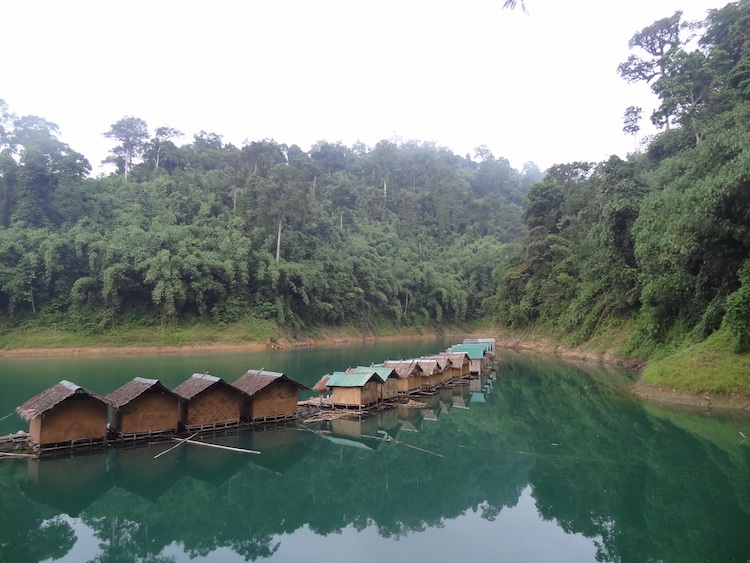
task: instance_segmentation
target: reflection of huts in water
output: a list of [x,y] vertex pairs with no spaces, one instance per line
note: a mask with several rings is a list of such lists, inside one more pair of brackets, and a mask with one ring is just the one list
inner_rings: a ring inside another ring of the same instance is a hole
[[484,393],[478,392],[471,392],[470,398],[470,402],[473,404],[478,403],[485,403],[486,401],[486,397]]
[[183,399],[180,404],[180,420],[182,425],[188,429],[217,428],[239,424],[240,418],[240,408],[245,396],[243,392],[221,379],[207,374],[196,374],[172,390]]
[[356,373],[335,372],[326,375],[316,384],[315,389],[320,390],[330,389],[331,393],[331,402],[334,407],[355,408],[362,408],[370,406],[378,402],[379,398],[379,385],[383,383],[383,379],[376,373]]
[[298,390],[309,390],[308,387],[292,379],[281,373],[258,370],[249,370],[233,383],[234,387],[245,393],[241,411],[241,420],[245,422],[261,421],[260,422],[293,418],[297,416]]
[[114,475],[114,482],[119,487],[154,502],[166,491],[174,485],[183,475],[184,464],[179,463],[182,452],[173,452],[169,455],[154,457],[159,453],[170,447],[168,443],[149,446],[140,441],[139,447],[121,448],[111,448],[108,453],[108,471]]
[[248,457],[250,463],[264,468],[280,475],[284,473],[309,453],[310,447],[299,439],[300,432],[295,426],[285,425],[265,425],[240,433],[240,447],[251,449],[262,452],[262,455],[252,455]]
[[122,436],[133,436],[153,434],[177,431],[178,427],[180,397],[155,379],[137,377],[106,396],[105,400],[112,406],[112,415],[110,419],[111,431]]
[[393,369],[397,374],[398,378],[397,385],[399,395],[403,395],[413,393],[418,391],[422,384],[422,369],[416,360],[387,360],[380,366],[376,365],[373,367],[385,367]]
[[378,421],[376,417],[372,416],[364,416],[366,417],[348,418],[338,418],[330,421],[330,429],[333,435],[347,437],[359,438],[363,436],[377,436],[378,430]]
[[463,409],[467,409],[467,408],[465,400],[463,396],[454,396],[452,400],[452,404],[454,408]]
[[[28,479],[21,485],[24,495],[29,499],[37,503],[54,508],[74,518],[112,487],[111,474],[107,471],[108,457],[100,453],[93,455],[83,455],[28,459],[27,471]],[[5,510],[12,514],[12,506],[5,506]]]
[[35,443],[44,447],[54,445],[72,445],[104,440],[106,436],[108,406],[103,397],[71,382],[63,380],[27,401],[16,409],[18,414],[30,423],[29,436]]
[[346,373],[375,374],[379,375],[383,382],[378,384],[379,399],[382,401],[395,398],[398,394],[398,375],[392,368],[378,367],[374,367],[356,366],[358,367],[346,369]]
[[478,377],[480,378],[475,378],[470,381],[469,390],[472,392],[484,392],[484,387],[486,383],[486,377]]
[[397,410],[395,409],[379,410],[375,415],[378,428],[388,432],[395,431],[398,427],[400,423]]
[[[220,486],[250,462],[249,457],[256,457],[243,454],[238,456],[237,452],[220,449],[189,444],[179,448],[180,463],[184,464],[186,474],[193,478],[215,486]],[[210,444],[236,448],[241,447],[241,432],[235,432],[224,435],[214,435],[210,437]]]

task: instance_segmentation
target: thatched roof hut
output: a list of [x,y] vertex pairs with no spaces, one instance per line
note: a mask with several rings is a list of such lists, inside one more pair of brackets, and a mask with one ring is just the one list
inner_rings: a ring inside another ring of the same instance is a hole
[[325,384],[331,391],[331,401],[334,406],[353,407],[361,408],[376,403],[379,399],[380,385],[384,382],[381,376],[373,371],[369,373],[356,373],[334,372],[328,376]]
[[282,373],[259,370],[249,370],[232,384],[246,395],[242,406],[241,419],[248,422],[255,421],[273,420],[283,418],[297,417],[298,390],[311,390],[306,386],[288,377]]
[[407,394],[419,390],[422,384],[423,371],[417,360],[412,359],[410,360],[387,360],[381,366],[390,368],[396,371],[398,378],[398,394]]
[[193,376],[172,390],[181,397],[180,421],[187,429],[204,428],[212,428],[239,424],[241,406],[247,394],[218,377],[207,374],[193,374]]
[[452,353],[466,353],[470,360],[470,373],[477,374],[483,374],[486,372],[488,364],[488,360],[486,356],[488,353],[489,343],[474,343],[470,344],[457,344],[451,347],[448,351]]
[[331,374],[323,375],[313,387],[312,390],[315,391],[322,392],[320,393],[327,392],[329,389],[328,384],[327,384]]
[[38,444],[43,445],[72,442],[80,440],[96,440],[105,438],[107,429],[107,402],[102,396],[66,380],[63,380],[17,407],[16,411],[21,417],[30,422],[30,438]]
[[452,379],[461,377],[468,374],[470,370],[470,361],[467,353],[456,353],[444,352],[444,353],[427,356],[427,358],[438,360],[443,367],[442,381],[446,382]]
[[439,386],[443,383],[443,370],[447,362],[443,360],[439,360],[433,357],[422,357],[416,360],[419,366],[422,370],[421,389],[426,390],[432,390]]
[[379,386],[379,395],[380,400],[385,400],[395,398],[398,393],[398,376],[395,370],[391,368],[381,367],[372,367],[358,366],[354,368],[347,368],[346,373],[375,374],[379,375],[383,381]]
[[494,338],[467,338],[463,340],[463,344],[484,344],[489,354],[494,354],[496,339]]
[[158,380],[137,377],[106,396],[105,399],[113,408],[111,420],[111,430],[122,435],[131,435],[147,433],[176,431],[178,427],[180,396],[162,384]]

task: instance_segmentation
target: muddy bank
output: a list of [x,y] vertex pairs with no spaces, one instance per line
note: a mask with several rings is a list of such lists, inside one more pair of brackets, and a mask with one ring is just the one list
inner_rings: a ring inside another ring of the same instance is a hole
[[496,348],[502,348],[551,354],[565,360],[570,360],[601,363],[635,371],[639,371],[647,364],[648,360],[640,358],[634,358],[618,355],[612,350],[601,352],[585,346],[571,348],[563,346],[557,342],[541,339],[526,339],[521,336],[512,336],[504,335],[496,338]]
[[656,386],[641,380],[632,387],[632,391],[637,395],[652,402],[660,403],[668,405],[682,405],[705,409],[722,409],[743,410],[750,413],[750,395],[741,394],[723,395],[705,392],[697,393],[687,390]]
[[295,348],[355,344],[359,342],[409,340],[432,339],[447,336],[462,338],[472,336],[467,333],[440,334],[431,332],[420,334],[397,334],[381,336],[371,335],[333,335],[320,338],[281,338],[268,342],[222,343],[215,343],[200,345],[170,346],[92,346],[33,348],[19,348],[0,350],[0,358],[24,358],[86,356],[101,356],[118,357],[135,355],[144,356],[150,355],[236,353]]

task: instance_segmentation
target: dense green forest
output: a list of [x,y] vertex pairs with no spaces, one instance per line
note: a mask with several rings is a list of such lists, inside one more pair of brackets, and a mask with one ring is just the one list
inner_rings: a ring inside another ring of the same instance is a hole
[[[0,107],[0,310],[5,327],[36,323],[91,335],[117,326],[169,326],[197,321],[220,324],[259,318],[293,331],[347,325],[368,329],[381,323],[411,326],[458,324],[487,317],[513,329],[547,328],[581,342],[610,327],[628,325],[632,334],[626,352],[647,356],[676,342],[700,342],[724,326],[737,353],[750,348],[750,4],[743,0],[709,12],[704,22],[684,22],[680,11],[637,32],[629,43],[632,55],[617,68],[624,81],[649,83],[659,105],[650,120],[663,130],[626,158],[556,164],[543,173],[531,162],[520,172],[482,146],[464,157],[431,143],[381,141],[373,147],[321,141],[307,151],[267,139],[236,146],[223,143],[221,135],[202,131],[181,145],[182,133],[164,125],[151,133],[143,119],[124,117],[103,134],[113,142],[109,161],[117,172],[93,179],[86,158],[59,140],[56,125],[35,116],[16,117],[4,103]],[[638,135],[641,107],[626,109],[623,133]]]
[[373,147],[319,141],[308,152],[270,140],[247,142],[240,148],[222,142],[221,135],[200,131],[189,144],[174,144],[181,132],[162,126],[151,135],[144,120],[131,116],[121,119],[104,134],[114,145],[107,161],[117,168],[108,176],[91,178],[87,159],[59,140],[57,126],[37,116],[15,117],[3,103],[0,166],[0,308],[6,326],[34,323],[90,334],[120,326],[167,325],[195,322],[224,323],[261,318],[293,332],[315,326],[352,325],[366,330],[381,323],[408,325],[460,323],[483,316],[482,302],[495,292],[491,273],[510,243],[527,234],[522,221],[522,202],[530,186],[543,175],[531,162],[520,172],[482,146],[465,158],[430,143],[381,141]]
[[[707,19],[699,24],[683,21],[681,12],[658,21],[635,34],[630,42],[631,56],[617,69],[624,80],[647,82],[660,103],[650,119],[664,130],[625,160],[615,156],[602,163],[577,162],[554,166],[530,190],[524,202],[523,222],[529,231],[528,243],[515,255],[504,254],[495,273],[499,293],[491,300],[497,317],[512,327],[551,325],[571,334],[577,342],[584,341],[605,327],[629,321],[633,333],[627,351],[647,355],[677,342],[700,342],[723,326],[731,333],[735,352],[746,352],[750,347],[750,83],[750,2],[743,0],[709,12]],[[627,108],[624,132],[638,133],[641,108]]]

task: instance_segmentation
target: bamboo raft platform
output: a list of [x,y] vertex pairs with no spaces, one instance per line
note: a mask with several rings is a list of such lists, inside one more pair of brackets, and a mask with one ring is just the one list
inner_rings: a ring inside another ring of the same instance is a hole
[[32,446],[29,436],[26,432],[21,431],[15,434],[0,436],[0,458],[27,457]]
[[[375,412],[396,408],[420,409],[425,420],[437,420],[437,412],[433,412],[427,404],[413,397],[433,397],[438,390],[475,385],[471,382],[486,375],[492,379],[497,360],[492,356],[489,361],[478,369],[483,373],[472,372],[441,383],[426,385],[405,391],[380,392],[380,399],[370,404],[340,404],[357,401],[350,397],[339,397],[336,405],[330,397],[322,396],[298,401],[296,412],[246,420],[247,414],[240,413],[240,420],[186,426],[184,420],[174,428],[126,433],[120,432],[121,424],[109,423],[103,436],[76,439],[62,442],[37,444],[29,433],[21,431],[15,434],[0,437],[0,459],[25,458],[47,456],[73,455],[102,450],[112,447],[129,448],[176,442],[175,448],[185,444],[191,444],[241,452],[260,453],[242,448],[235,448],[202,442],[205,438],[236,433],[246,429],[261,429],[266,426],[292,424],[297,428],[310,429],[307,425],[341,419],[361,419]],[[104,403],[108,400],[64,380],[16,409],[22,417],[28,420],[38,415],[35,410],[41,397],[53,406],[67,398],[71,391],[82,391]],[[218,378],[204,374],[194,374],[192,377],[224,382]],[[136,379],[137,384],[159,384],[157,380]],[[439,411],[442,415],[448,412],[448,406],[441,401]],[[310,389],[305,386],[288,379],[299,389]],[[127,385],[109,395],[115,395],[127,388],[132,391]],[[468,408],[462,400],[455,408]],[[263,370],[250,370],[259,377]],[[270,374],[274,377],[286,378],[283,374]],[[54,434],[60,438],[72,436],[64,434]],[[286,403],[287,412],[293,406]],[[372,396],[368,395],[366,400],[371,400]],[[168,448],[161,455],[174,448]],[[166,388],[165,393],[173,393]],[[384,399],[385,395],[393,398]],[[258,388],[252,387],[254,393]]]

